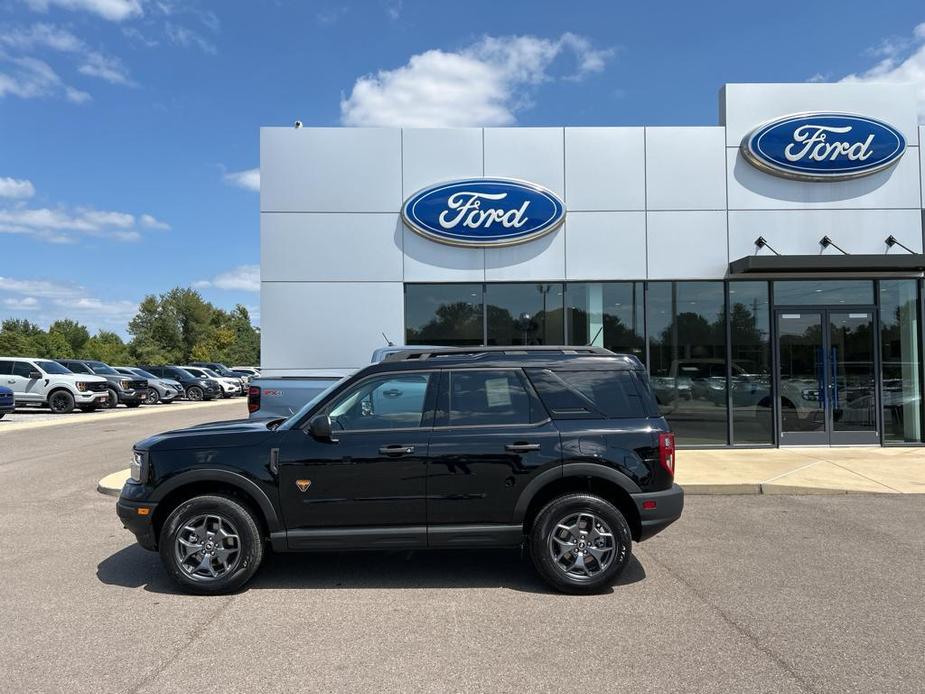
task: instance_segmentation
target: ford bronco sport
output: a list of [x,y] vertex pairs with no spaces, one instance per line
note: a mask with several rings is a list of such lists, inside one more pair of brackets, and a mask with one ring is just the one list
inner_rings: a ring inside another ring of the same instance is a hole
[[593,347],[478,347],[410,350],[395,353],[335,384],[286,419],[218,422],[160,434],[135,444],[131,472],[117,505],[118,516],[143,547],[158,551],[168,573],[186,590],[198,593],[223,593],[240,588],[255,574],[268,544],[274,551],[515,547],[527,544],[536,569],[553,588],[568,593],[595,593],[609,586],[628,564],[633,540],[643,541],[678,519],[683,509],[683,492],[674,482],[674,437],[660,413],[640,361]]

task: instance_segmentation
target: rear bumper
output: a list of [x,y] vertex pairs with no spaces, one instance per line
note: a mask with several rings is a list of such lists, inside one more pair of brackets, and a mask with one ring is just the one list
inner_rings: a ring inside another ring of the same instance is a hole
[[[684,493],[682,488],[674,483],[671,488],[663,491],[641,493],[631,495],[637,509],[640,520],[640,532],[638,542],[649,538],[662,531],[681,516],[684,504]],[[646,508],[646,507],[654,504],[654,508]]]
[[[156,504],[147,502],[132,501],[121,496],[117,502],[116,507],[118,516],[125,528],[134,534],[139,545],[152,551],[157,549],[157,542],[152,521]],[[139,514],[139,509],[147,509],[147,513],[143,515]],[[125,494],[125,488],[122,493]]]

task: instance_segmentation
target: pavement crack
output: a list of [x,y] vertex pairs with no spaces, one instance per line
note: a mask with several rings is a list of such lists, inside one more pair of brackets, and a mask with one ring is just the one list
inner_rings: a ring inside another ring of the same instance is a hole
[[725,624],[743,637],[757,650],[790,675],[801,689],[812,694],[820,694],[821,690],[817,689],[811,682],[804,677],[779,655],[760,641],[746,626],[737,621],[709,598],[707,594],[700,590],[665,562],[657,558],[649,551],[643,551],[647,558],[664,570],[673,578],[683,585],[694,597],[707,607],[715,612]]
[[223,615],[234,601],[236,596],[231,596],[211,613],[207,619],[199,623],[189,634],[183,643],[167,658],[156,666],[130,690],[128,694],[137,694],[159,677],[165,670],[179,658],[181,654],[207,630],[217,619]]

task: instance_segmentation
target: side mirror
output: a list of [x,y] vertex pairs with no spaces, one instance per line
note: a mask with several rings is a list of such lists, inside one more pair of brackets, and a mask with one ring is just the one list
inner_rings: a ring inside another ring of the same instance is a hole
[[336,442],[338,441],[333,437],[331,420],[329,416],[325,415],[317,415],[310,420],[309,425],[309,433],[316,439],[321,441]]
[[29,373],[29,379],[33,380],[37,380],[43,378],[42,373],[36,370],[34,370]]

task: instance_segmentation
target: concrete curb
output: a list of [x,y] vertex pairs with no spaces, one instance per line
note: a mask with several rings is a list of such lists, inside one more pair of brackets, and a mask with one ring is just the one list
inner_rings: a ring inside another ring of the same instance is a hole
[[[13,422],[3,423],[0,427],[0,437],[3,433],[30,429],[81,423],[108,421],[130,417],[145,416],[156,414],[159,410],[152,411],[152,407],[157,408],[173,407],[178,409],[189,410],[235,404],[244,409],[242,398],[232,398],[205,402],[182,402],[169,405],[147,406],[132,409],[114,410],[103,410],[91,413],[73,413],[61,415],[54,418],[31,422]],[[242,418],[246,418],[246,409],[242,414]]]
[[125,482],[130,478],[130,469],[127,468],[106,476],[99,481],[97,487],[97,491],[105,495],[119,497]]

